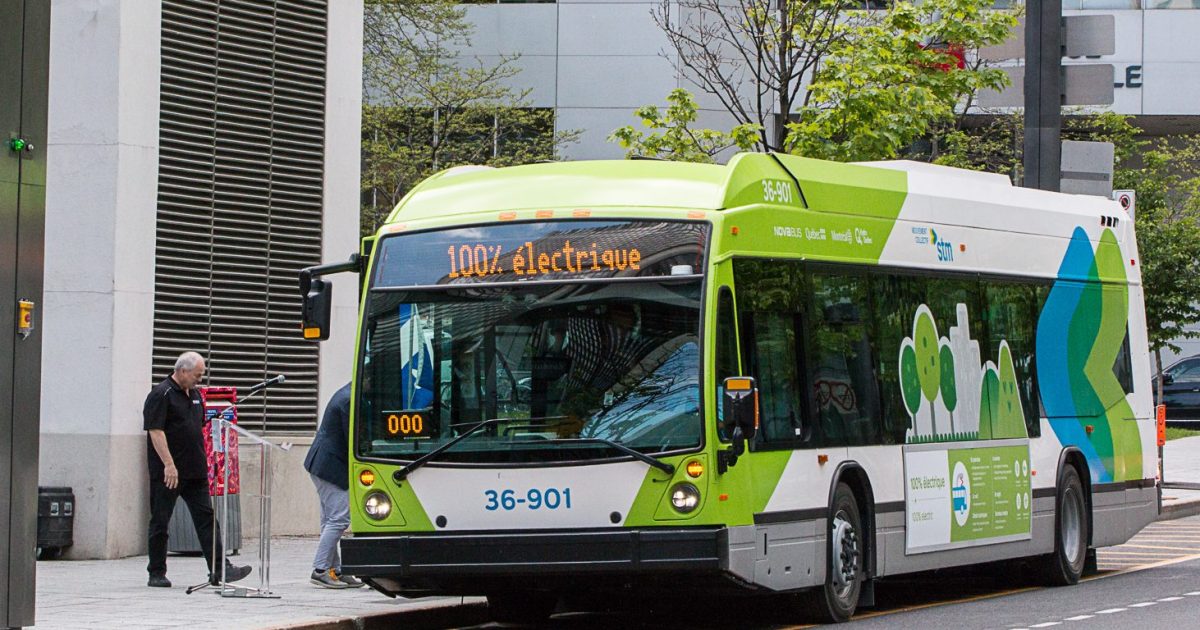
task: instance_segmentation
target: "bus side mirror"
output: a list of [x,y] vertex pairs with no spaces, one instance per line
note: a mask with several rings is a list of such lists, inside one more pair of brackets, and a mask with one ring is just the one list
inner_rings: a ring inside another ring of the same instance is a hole
[[311,278],[308,283],[308,289],[303,293],[302,316],[302,328],[304,339],[314,341],[323,341],[329,338],[332,295],[332,284],[317,278]]
[[738,457],[745,452],[747,440],[752,440],[756,435],[759,424],[758,391],[753,377],[727,377],[723,384],[722,409],[722,418],[726,428],[730,430],[731,448],[719,452],[718,472],[722,473],[728,468],[736,464]]

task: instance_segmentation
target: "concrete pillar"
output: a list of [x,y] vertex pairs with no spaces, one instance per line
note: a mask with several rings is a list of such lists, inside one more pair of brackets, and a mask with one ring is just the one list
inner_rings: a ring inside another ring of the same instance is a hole
[[161,10],[158,1],[55,0],[52,13],[44,310],[40,485],[73,486],[76,498],[74,546],[66,552],[68,558],[113,558],[145,552],[148,511],[145,442],[140,411],[151,379],[158,130]]

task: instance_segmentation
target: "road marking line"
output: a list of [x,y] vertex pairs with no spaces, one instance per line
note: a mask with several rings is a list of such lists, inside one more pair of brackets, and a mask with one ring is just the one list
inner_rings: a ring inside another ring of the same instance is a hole
[[1097,611],[1097,614],[1112,614],[1122,612],[1127,610],[1127,608],[1115,608],[1111,609],[1108,609]]
[[1198,551],[1197,548],[1189,547],[1179,547],[1165,546],[1145,545],[1127,544],[1121,546],[1124,547],[1146,549],[1159,549],[1164,550],[1187,551]]
[[1062,624],[1058,620],[1053,622],[1047,622],[1030,626],[1032,628],[1040,628],[1049,627]]
[[1128,607],[1135,608],[1146,607],[1156,605],[1157,602],[1141,602],[1139,603],[1132,604]]
[[[853,620],[870,618],[943,606],[951,604],[966,603],[1044,589],[1042,586],[1028,586],[990,593],[986,593],[962,599],[951,599],[910,606],[890,610],[854,615]],[[802,626],[806,628],[815,626]]]
[[1066,621],[1080,621],[1092,618],[1095,616],[1093,615],[1079,615],[1073,617],[1067,618]]
[[1200,596],[1200,591],[1194,591],[1196,592],[1191,592],[1185,593],[1185,595],[1190,596]]
[[1086,581],[1102,579],[1134,572],[1171,565],[1194,560],[1200,559],[1200,554],[1193,554],[1146,564],[1136,566],[1109,573],[1089,577],[1083,579]]
[[1161,598],[1156,601],[1160,602],[1166,602],[1177,601],[1183,599],[1183,597],[1173,596],[1174,597],[1169,597]]

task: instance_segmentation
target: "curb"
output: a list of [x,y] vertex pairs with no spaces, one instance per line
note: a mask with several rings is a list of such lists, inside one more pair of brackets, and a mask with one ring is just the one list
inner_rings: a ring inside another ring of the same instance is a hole
[[1162,506],[1159,514],[1156,520],[1160,521],[1178,519],[1196,515],[1200,515],[1200,499],[1192,499],[1194,500],[1179,501],[1172,504]]
[[402,627],[406,630],[434,630],[443,628],[481,625],[491,620],[486,602],[476,598],[468,598],[473,601],[463,601],[458,598],[452,600],[424,605],[420,604],[394,611],[383,612],[346,617],[296,622],[272,627],[272,630],[382,630]]

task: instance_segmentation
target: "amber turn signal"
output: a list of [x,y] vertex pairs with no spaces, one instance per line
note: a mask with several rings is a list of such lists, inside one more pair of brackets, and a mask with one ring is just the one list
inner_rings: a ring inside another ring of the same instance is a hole
[[375,473],[369,469],[365,469],[360,472],[359,476],[359,480],[361,484],[368,487],[373,485],[376,478]]
[[698,478],[703,474],[704,468],[703,464],[697,460],[692,460],[687,463],[686,468],[686,473],[693,478]]

